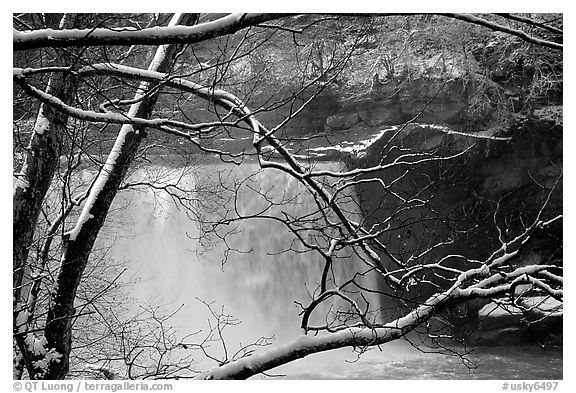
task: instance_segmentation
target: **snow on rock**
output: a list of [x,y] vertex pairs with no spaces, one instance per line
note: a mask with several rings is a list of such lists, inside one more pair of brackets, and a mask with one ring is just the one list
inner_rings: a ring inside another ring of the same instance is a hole
[[314,152],[330,150],[335,150],[341,152],[351,153],[358,156],[359,158],[363,157],[366,153],[366,149],[367,149],[384,135],[388,132],[392,132],[398,130],[399,126],[392,126],[381,130],[375,134],[371,135],[369,138],[353,143],[346,141],[334,146],[322,147],[310,148],[309,150]]
[[[551,297],[539,296],[534,296],[530,297],[523,298],[523,306],[525,307],[537,309],[549,315],[562,315],[563,311],[563,303]],[[523,315],[524,310],[511,304],[504,304],[491,302],[484,306],[478,313],[481,318],[490,317],[494,318],[509,315]]]

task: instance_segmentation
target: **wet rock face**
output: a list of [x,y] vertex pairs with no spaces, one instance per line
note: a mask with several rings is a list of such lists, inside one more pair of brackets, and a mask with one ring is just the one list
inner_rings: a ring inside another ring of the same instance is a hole
[[456,80],[442,81],[435,79],[419,79],[415,80],[394,80],[374,86],[370,92],[347,103],[336,113],[326,119],[327,130],[334,131],[344,130],[354,127],[373,127],[377,126],[401,124],[420,114],[417,121],[421,123],[448,124],[455,128],[462,128],[466,120],[465,115],[466,103],[464,86],[461,81]]
[[[511,139],[502,141],[475,138],[452,132],[447,128],[433,125],[417,124],[408,126],[396,139],[392,145],[417,152],[447,156],[469,149],[465,155],[448,161],[434,161],[416,166],[398,168],[378,175],[386,183],[408,170],[405,180],[395,183],[395,190],[407,196],[415,195],[425,187],[429,188],[427,195],[432,206],[446,217],[460,224],[460,228],[483,223],[493,227],[491,214],[496,204],[491,202],[500,200],[500,208],[509,215],[520,214],[519,210],[536,211],[540,208],[541,198],[555,186],[556,192],[548,212],[561,212],[562,183],[557,181],[562,172],[562,128],[551,129],[543,128],[537,124],[528,129],[511,129],[504,132],[493,132],[492,135]],[[380,222],[394,211],[395,203],[381,188],[368,183],[358,187],[357,191],[360,196],[364,214],[369,224]],[[376,164],[384,153],[382,149],[388,142],[386,135],[369,147],[365,156],[349,164],[361,167],[368,167]],[[426,237],[443,227],[439,222],[432,221],[427,224],[422,233],[411,232]],[[400,234],[393,231],[392,236],[385,240],[394,244],[393,238]],[[509,222],[509,230],[520,229],[513,222]],[[393,160],[398,154],[391,152],[387,161]],[[448,236],[451,227],[446,227],[444,235]],[[403,221],[406,217],[399,216],[397,221]],[[428,215],[422,210],[423,217]]]

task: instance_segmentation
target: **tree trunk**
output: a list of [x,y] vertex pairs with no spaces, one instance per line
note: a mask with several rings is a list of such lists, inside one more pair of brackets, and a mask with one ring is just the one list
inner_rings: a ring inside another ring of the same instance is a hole
[[[55,172],[58,166],[63,134],[68,120],[68,116],[43,104],[40,109],[27,151],[22,169],[15,179],[13,193],[13,281],[15,294],[14,301],[18,300],[26,263],[43,201],[51,183]],[[47,93],[55,96],[65,102],[69,101],[72,95],[73,89],[69,79],[63,73],[52,75],[48,86]]]
[[[19,172],[15,177],[13,190],[13,327],[16,333],[19,312],[24,312],[22,305],[27,294],[22,294],[26,274],[28,270],[28,259],[42,205],[59,164],[63,136],[67,127],[68,115],[49,106],[42,104],[39,110],[29,143],[27,147],[23,165]],[[75,89],[70,77],[64,73],[54,73],[49,79],[46,93],[54,96],[66,103],[70,103],[73,99]],[[47,14],[46,21],[49,26],[60,27],[64,28],[74,26],[75,18],[65,14],[62,18],[55,14]],[[21,335],[16,335],[16,341],[25,361],[30,355],[24,342],[25,337]],[[58,57],[57,63],[65,64],[69,63],[71,56],[66,54]],[[23,362],[29,366],[27,370],[31,371],[30,362]]]
[[[47,364],[37,368],[34,377],[44,379],[63,379],[69,370],[69,357],[72,341],[72,328],[75,311],[74,304],[77,289],[88,261],[93,245],[104,222],[112,202],[141,142],[146,136],[144,129],[125,125],[121,129],[104,167],[100,172],[81,213],[75,228],[64,236],[63,252],[61,259],[61,266],[56,279],[56,289],[52,296],[51,307],[48,312],[45,332],[47,353],[56,353],[57,360],[49,358]],[[164,45],[158,49],[149,69],[154,71],[167,72],[170,68],[175,56],[182,47],[179,45]],[[128,112],[132,115],[144,118],[149,118],[158,96],[153,94],[132,105]],[[174,16],[170,24],[194,24],[198,18],[195,14]],[[137,97],[154,86],[147,83],[141,83]]]

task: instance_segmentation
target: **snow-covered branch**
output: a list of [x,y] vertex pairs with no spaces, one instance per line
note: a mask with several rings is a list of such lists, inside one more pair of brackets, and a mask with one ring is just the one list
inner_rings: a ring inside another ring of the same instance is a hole
[[288,16],[284,14],[247,14],[239,13],[225,16],[216,20],[193,26],[177,26],[153,27],[141,29],[118,29],[104,28],[59,30],[51,29],[43,29],[31,31],[13,31],[13,49],[17,51],[45,47],[97,46],[106,45],[151,45],[174,44],[188,44],[197,43],[209,39],[234,33],[244,28],[268,21]]
[[516,36],[530,43],[546,47],[557,50],[563,50],[563,44],[538,38],[528,34],[524,31],[505,26],[470,14],[450,13],[442,13],[441,15],[486,27],[492,30],[499,31]]
[[408,314],[381,327],[372,328],[368,327],[350,327],[334,333],[315,335],[303,335],[286,344],[256,353],[250,356],[214,369],[197,377],[197,379],[245,379],[279,366],[315,353],[346,347],[360,347],[380,345],[392,341],[401,337],[416,327],[423,321],[429,318],[439,308],[444,306],[449,299],[449,295],[445,292],[431,297],[421,305]]

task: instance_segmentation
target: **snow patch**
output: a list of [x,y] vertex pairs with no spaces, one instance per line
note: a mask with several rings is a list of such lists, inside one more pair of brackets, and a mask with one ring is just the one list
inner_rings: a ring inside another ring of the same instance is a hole
[[46,371],[51,362],[59,362],[63,355],[61,354],[53,348],[49,350],[46,349],[47,341],[44,335],[37,337],[31,333],[25,337],[25,344],[30,352],[35,356],[43,356],[42,359],[37,360],[32,363],[34,367],[41,370]]
[[29,184],[29,183],[25,178],[24,176],[19,176],[21,177],[16,177],[14,180],[14,187],[13,191],[14,193],[19,192],[17,191],[23,192],[28,188]]
[[429,124],[413,123],[414,125],[418,125],[425,126],[426,128],[440,131],[446,134],[463,136],[466,137],[481,139],[488,139],[505,141],[512,139],[509,137],[502,137],[494,136],[494,130],[492,129],[480,131],[472,133],[461,132],[452,129],[446,126],[438,124]]
[[47,370],[50,363],[53,362],[60,362],[60,357],[61,359],[62,355],[54,349],[52,349],[46,353],[43,359],[33,362],[33,366],[36,368],[43,370]]
[[87,209],[83,209],[78,219],[74,228],[67,233],[69,237],[70,240],[75,241],[84,223],[86,222],[90,219],[94,217],[94,216],[87,211]]
[[345,141],[335,146],[323,147],[310,148],[309,150],[315,152],[334,150],[341,152],[350,153],[355,155],[360,158],[366,155],[366,150],[373,144],[381,138],[385,133],[398,130],[399,126],[390,126],[392,127],[386,128],[371,136],[369,139],[361,140],[355,143],[349,141]]
[[43,355],[47,353],[47,351],[45,347],[47,343],[47,339],[43,335],[37,338],[34,334],[30,333],[25,338],[25,343],[29,351],[35,355]]
[[49,129],[50,127],[50,123],[48,119],[44,116],[43,111],[44,110],[41,110],[37,118],[36,123],[34,128],[34,132],[39,135],[43,135],[45,131]]

